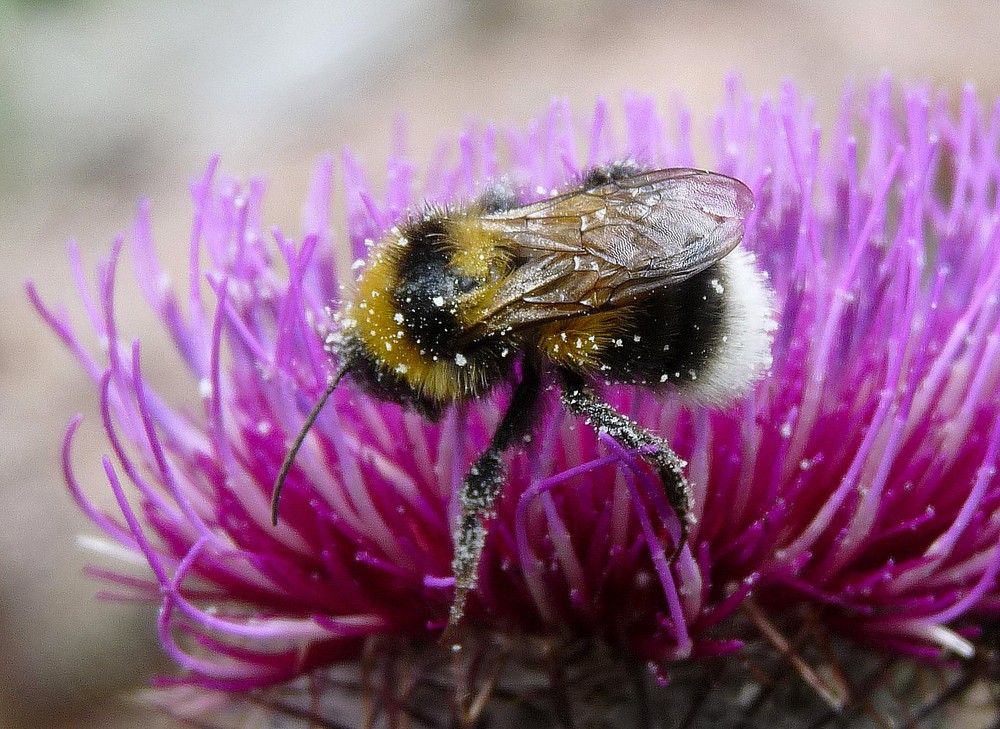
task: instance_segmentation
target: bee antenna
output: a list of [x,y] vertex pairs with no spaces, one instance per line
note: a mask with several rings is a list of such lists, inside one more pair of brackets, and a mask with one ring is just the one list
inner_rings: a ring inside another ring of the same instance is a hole
[[347,366],[342,366],[330,380],[324,393],[309,413],[292,446],[286,455],[280,469],[273,488],[271,507],[272,526],[277,526],[278,520],[279,499],[284,483],[296,456],[301,447],[308,432],[334,390],[347,372]]

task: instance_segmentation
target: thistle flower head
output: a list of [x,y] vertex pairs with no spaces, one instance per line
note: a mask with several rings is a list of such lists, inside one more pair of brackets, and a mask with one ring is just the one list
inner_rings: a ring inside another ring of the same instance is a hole
[[109,539],[144,556],[152,574],[99,573],[125,594],[161,602],[159,629],[165,650],[183,669],[178,680],[231,691],[271,685],[359,655],[370,640],[433,641],[443,627],[451,597],[451,529],[456,485],[495,427],[505,392],[435,423],[342,385],[313,425],[285,486],[280,527],[270,527],[270,488],[291,441],[335,369],[322,343],[337,328],[330,312],[373,241],[422,200],[443,204],[473,197],[487,181],[505,176],[528,195],[545,196],[596,163],[632,157],[655,167],[702,166],[742,179],[756,194],[743,245],[771,277],[778,308],[771,374],[741,401],[718,411],[623,388],[608,392],[609,402],[667,440],[686,461],[696,496],[689,548],[671,565],[661,524],[670,507],[640,457],[551,407],[529,443],[515,451],[468,612],[472,624],[507,635],[560,633],[612,646],[657,665],[736,651],[745,637],[744,609],[777,621],[793,605],[806,605],[828,632],[896,654],[969,657],[974,620],[1000,608],[1000,480],[995,473],[1000,437],[1000,225],[1000,105],[985,109],[970,88],[963,92],[957,113],[925,87],[897,90],[887,82],[846,96],[831,132],[822,133],[807,102],[788,84],[775,99],[754,100],[733,80],[709,134],[714,158],[694,159],[690,115],[681,107],[661,116],[650,97],[626,96],[623,131],[615,130],[604,102],[582,121],[560,100],[527,129],[469,128],[420,175],[402,151],[389,157],[383,185],[372,186],[351,154],[342,158],[346,222],[329,220],[334,162],[321,159],[307,198],[301,238],[264,227],[262,181],[226,179],[213,162],[195,184],[190,283],[184,302],[153,254],[149,203],[143,203],[128,241],[142,290],[183,358],[203,407],[185,412],[144,378],[141,347],[118,330],[113,296],[123,237],[100,267],[96,293],[86,288],[75,251],[72,262],[101,352],[95,355],[63,317],[33,300],[97,384],[110,451],[103,464],[122,513],[104,514],[89,501],[71,466],[72,421],[63,447],[67,479],[74,497]]

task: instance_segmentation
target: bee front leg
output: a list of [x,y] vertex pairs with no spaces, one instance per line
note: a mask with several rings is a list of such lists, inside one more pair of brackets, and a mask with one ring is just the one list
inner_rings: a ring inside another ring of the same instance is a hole
[[635,449],[651,447],[655,449],[644,455],[657,469],[662,480],[668,501],[678,518],[680,525],[680,536],[671,560],[675,562],[687,540],[690,516],[692,512],[690,485],[684,473],[685,462],[672,450],[666,441],[645,429],[607,404],[585,383],[584,379],[574,372],[561,369],[562,387],[561,399],[567,409],[583,418],[599,432],[605,432],[627,448]]
[[476,460],[464,478],[459,492],[460,516],[454,535],[453,573],[455,578],[455,591],[447,627],[441,639],[442,644],[452,643],[455,629],[463,616],[468,595],[475,588],[478,578],[478,569],[488,530],[486,522],[495,515],[495,503],[505,479],[505,469],[501,455],[530,431],[534,421],[533,413],[540,391],[540,374],[537,367],[525,362],[521,380],[514,391],[506,411],[492,438],[489,446]]

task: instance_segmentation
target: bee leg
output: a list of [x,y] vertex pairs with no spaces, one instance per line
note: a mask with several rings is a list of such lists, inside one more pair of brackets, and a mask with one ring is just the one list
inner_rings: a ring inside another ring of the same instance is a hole
[[525,363],[521,380],[514,391],[506,411],[487,448],[472,465],[462,482],[459,497],[461,511],[459,522],[454,534],[453,572],[455,579],[455,592],[447,627],[440,641],[445,644],[450,643],[454,630],[464,614],[466,599],[477,583],[479,564],[488,531],[486,522],[495,515],[495,503],[505,479],[505,469],[501,455],[530,431],[534,421],[532,416],[541,387],[539,370],[530,363]]
[[517,206],[518,202],[513,188],[509,181],[503,180],[493,183],[484,189],[477,199],[477,204],[485,214],[504,212]]
[[577,373],[566,370],[560,370],[563,384],[561,398],[567,409],[583,418],[599,432],[605,432],[627,448],[636,449],[651,446],[656,449],[644,455],[657,469],[662,480],[668,501],[678,518],[680,525],[680,536],[671,560],[675,562],[687,540],[691,511],[691,492],[689,483],[684,473],[685,462],[672,450],[667,442],[642,427],[604,402],[585,382]]
[[626,159],[607,164],[597,165],[585,171],[582,181],[582,186],[586,189],[592,188],[615,181],[619,181],[641,173],[645,170],[639,163],[633,160]]

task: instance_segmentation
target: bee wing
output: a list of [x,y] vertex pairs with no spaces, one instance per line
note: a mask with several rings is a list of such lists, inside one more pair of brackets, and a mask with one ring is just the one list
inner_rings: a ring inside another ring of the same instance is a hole
[[717,173],[676,167],[643,173],[586,190],[575,191],[515,209],[485,216],[481,222],[485,229],[507,240],[520,264],[492,291],[488,301],[480,303],[474,319],[492,330],[533,325],[631,302],[660,287],[688,279],[721,259],[738,245],[744,234],[743,220],[753,207],[753,195],[742,182]]

